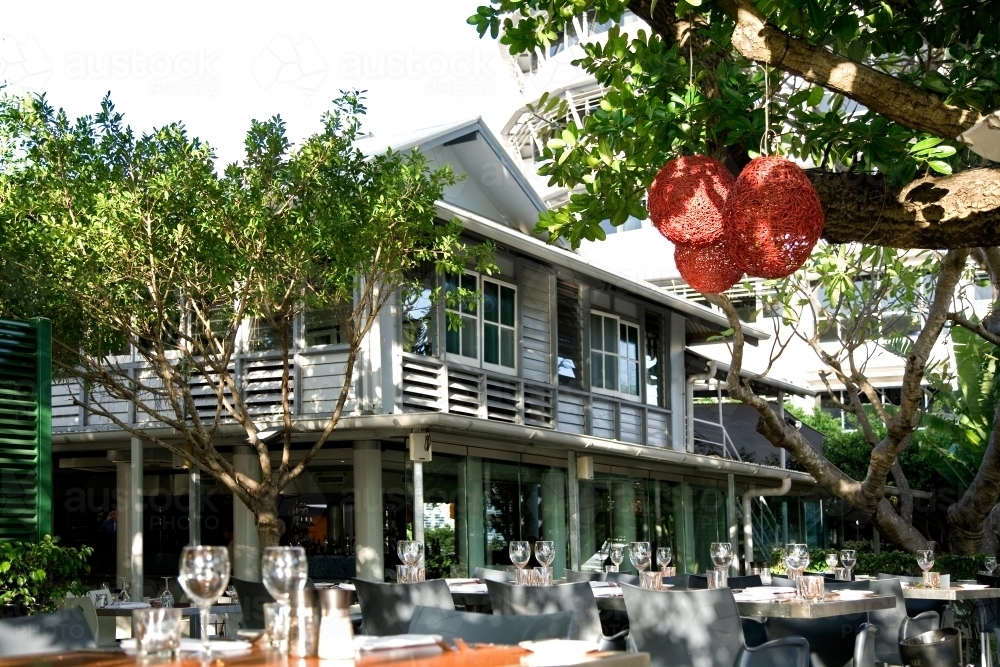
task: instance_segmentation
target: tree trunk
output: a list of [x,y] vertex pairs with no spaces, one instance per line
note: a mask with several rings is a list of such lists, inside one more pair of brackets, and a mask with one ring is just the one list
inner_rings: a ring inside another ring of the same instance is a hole
[[258,533],[259,546],[261,550],[270,546],[278,546],[281,537],[285,531],[285,522],[278,517],[276,498],[265,498],[254,503],[253,511],[255,516]]
[[988,556],[996,556],[1000,547],[1000,505],[996,505],[990,513],[984,522],[983,529],[983,539],[980,547],[979,552]]
[[960,499],[947,510],[947,519],[951,532],[950,545],[952,553],[965,554],[977,554],[984,539],[984,523],[995,507],[1000,491],[1000,445],[997,441],[1000,422],[1000,403],[994,413],[994,427],[991,433],[989,443],[981,464],[973,481]]

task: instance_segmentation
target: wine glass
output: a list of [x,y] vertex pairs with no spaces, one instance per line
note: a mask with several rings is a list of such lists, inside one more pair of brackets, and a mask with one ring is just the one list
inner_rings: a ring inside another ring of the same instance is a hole
[[658,547],[657,552],[657,562],[663,572],[672,560],[672,551],[671,547]]
[[837,567],[839,560],[837,553],[833,552],[835,553],[830,553],[825,556],[825,562],[832,572],[835,567]]
[[848,570],[847,579],[852,581],[852,574],[851,572],[856,563],[856,550],[845,549],[840,551],[840,563]]
[[732,544],[728,542],[713,542],[710,547],[710,554],[716,569],[723,570],[728,569],[733,559],[733,555]]
[[169,581],[170,577],[162,577],[164,580],[164,587],[160,594],[160,599],[161,607],[166,608],[172,608],[174,604],[174,598],[169,589]]
[[397,542],[397,554],[402,562],[411,572],[413,577],[412,581],[416,581],[416,570],[414,569],[420,565],[424,555],[424,550],[422,542],[413,540],[401,540]]
[[783,555],[783,560],[787,570],[791,579],[797,579],[808,566],[810,562],[809,550],[806,544],[793,543],[786,545]]
[[992,575],[997,565],[997,558],[994,556],[987,556],[984,561],[985,570],[988,575]]
[[230,578],[230,566],[228,548],[221,546],[188,546],[183,548],[180,561],[178,581],[192,602],[200,609],[202,652],[205,656],[211,655],[208,627],[210,609],[225,590]]
[[917,550],[917,564],[925,574],[928,571],[933,567],[935,559],[934,552],[933,550]]
[[613,543],[609,550],[609,557],[612,563],[613,570],[610,571],[616,572],[619,571],[620,565],[624,558],[624,545],[614,545]]
[[292,591],[304,589],[308,575],[308,562],[304,549],[300,547],[265,547],[262,559],[262,578],[266,589],[278,603],[288,604]]
[[524,569],[531,557],[531,544],[527,541],[517,540],[509,542],[509,554],[512,562],[517,568],[515,582],[522,585],[528,583]]
[[646,571],[650,564],[652,555],[650,543],[641,541],[630,542],[629,554],[632,565],[640,573]]
[[555,545],[553,541],[546,541],[540,540],[535,542],[535,556],[540,565],[547,568],[550,567],[555,557]]

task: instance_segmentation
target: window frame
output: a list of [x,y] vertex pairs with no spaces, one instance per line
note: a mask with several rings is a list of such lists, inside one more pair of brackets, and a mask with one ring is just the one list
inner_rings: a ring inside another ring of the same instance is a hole
[[[517,284],[497,276],[488,276],[472,270],[466,270],[460,275],[473,277],[476,282],[475,288],[479,295],[475,314],[466,313],[443,304],[443,331],[442,358],[446,362],[506,375],[520,376],[520,358],[518,352],[520,336],[519,297]],[[448,341],[447,318],[449,312],[456,313],[466,319],[475,319],[476,357],[448,351]],[[498,286],[498,298],[502,293],[502,289],[507,288],[513,292],[513,325],[502,324],[500,320],[493,322],[485,319],[485,285],[488,281]],[[513,333],[513,366],[490,363],[485,360],[485,328],[487,324],[498,326],[498,359],[502,359],[502,332],[507,329]],[[443,276],[444,288],[447,292],[447,276]]]
[[[644,403],[644,343],[643,339],[644,331],[640,324],[623,318],[616,314],[591,308],[588,319],[588,333],[592,331],[593,323],[592,318],[596,316],[615,323],[614,329],[616,333],[615,342],[615,348],[613,352],[608,351],[603,348],[595,350],[594,339],[592,333],[588,337],[589,346],[588,353],[589,375],[588,380],[591,392],[598,394],[614,397],[639,403]],[[594,352],[602,354],[602,372],[607,369],[603,358],[612,354],[616,361],[616,389],[610,389],[594,386]],[[620,355],[621,333],[621,326],[631,327],[636,333],[636,359],[629,359]],[[635,365],[637,375],[636,382],[637,394],[622,392],[621,385],[622,358]],[[602,324],[602,332],[607,324]]]

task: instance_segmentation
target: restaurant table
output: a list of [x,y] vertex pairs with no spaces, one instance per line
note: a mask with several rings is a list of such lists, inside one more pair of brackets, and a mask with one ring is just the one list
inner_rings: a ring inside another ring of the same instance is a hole
[[752,618],[766,618],[815,619],[846,615],[850,615],[891,608],[896,604],[896,597],[874,595],[860,598],[842,599],[838,596],[830,594],[821,602],[808,602],[793,600],[736,600],[740,616]]
[[919,587],[908,587],[904,586],[902,590],[904,599],[920,599],[950,601],[955,601],[994,598],[1000,597],[1000,588],[993,588],[971,589],[959,587],[939,588],[935,589]]
[[[358,667],[383,664],[401,667],[521,667],[521,658],[531,654],[525,649],[509,646],[476,646],[445,652],[436,656],[416,658],[399,658],[397,653],[392,657],[383,655],[390,652],[372,652],[353,662]],[[6,667],[136,667],[137,659],[117,650],[93,650],[37,656],[27,656],[0,661],[0,665]],[[293,662],[273,652],[256,648],[240,654],[227,653],[211,664],[229,667],[251,667],[272,665],[286,667]],[[587,662],[575,663],[603,667],[650,667],[649,653],[598,652],[587,655]],[[182,655],[179,661],[152,659],[142,663],[147,667],[204,667],[206,663],[198,659],[196,655]],[[314,658],[293,661],[299,667],[319,667],[330,663]]]
[[[182,616],[190,618],[190,638],[201,638],[201,631],[200,608],[193,606],[182,607],[174,605],[181,610]],[[114,605],[96,609],[97,616],[132,617],[132,613],[137,607],[130,606],[122,607]],[[239,604],[218,604],[211,607],[210,614],[241,613],[242,609]]]

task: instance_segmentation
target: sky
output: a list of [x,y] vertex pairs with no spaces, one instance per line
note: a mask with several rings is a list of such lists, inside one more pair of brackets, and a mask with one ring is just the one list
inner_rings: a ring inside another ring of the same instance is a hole
[[117,108],[137,133],[177,121],[214,147],[223,164],[242,157],[244,137],[251,120],[280,115],[287,123],[289,137],[295,142],[320,129],[320,117],[341,89],[366,89],[368,113],[364,128],[378,136],[400,134],[456,120],[482,116],[495,132],[523,102],[496,41],[483,39],[465,21],[479,3],[474,0],[401,0],[257,2],[174,1],[170,3],[50,0],[46,2],[7,3],[0,29],[0,74],[8,93],[45,92],[52,105],[65,108],[71,116],[95,113],[108,90]]

